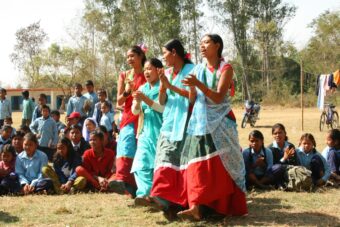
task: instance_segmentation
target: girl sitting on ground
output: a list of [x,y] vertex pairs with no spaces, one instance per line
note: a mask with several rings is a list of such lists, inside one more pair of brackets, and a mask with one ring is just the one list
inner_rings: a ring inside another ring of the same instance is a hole
[[82,135],[85,140],[85,141],[89,142],[90,138],[90,133],[94,131],[96,130],[94,129],[96,129],[98,125],[95,119],[90,117],[91,118],[87,118],[84,122],[82,133]]
[[20,191],[20,185],[18,180],[18,176],[15,173],[15,164],[16,154],[15,150],[13,146],[9,144],[7,144],[2,147],[0,154],[2,160],[0,162],[0,195],[4,195],[10,193],[16,193]]
[[312,174],[312,178],[314,185],[319,186],[321,186],[325,184],[329,178],[331,174],[329,166],[324,158],[320,153],[316,151],[316,143],[314,138],[312,134],[308,133],[306,133],[301,136],[300,140],[299,147],[296,152],[297,152],[298,162],[299,160],[300,165],[305,167],[310,170],[311,170]]
[[53,181],[54,190],[58,194],[69,193],[72,187],[77,190],[82,190],[86,185],[86,179],[83,177],[78,177],[75,171],[76,167],[78,167],[82,162],[81,158],[74,150],[71,141],[65,137],[60,137],[57,146],[57,151],[54,156],[53,163],[53,168],[48,165],[43,167],[42,172],[44,177],[49,178]]
[[77,167],[76,170],[77,175],[85,177],[88,183],[94,188],[99,191],[103,192],[108,191],[109,182],[114,179],[114,152],[111,150],[104,147],[104,137],[103,133],[98,130],[96,130],[90,133],[90,143],[91,149],[87,150],[83,155],[83,161],[82,165]]
[[262,132],[255,130],[250,133],[248,138],[249,142],[249,147],[242,152],[246,170],[246,183],[248,187],[253,185],[261,189],[269,189],[268,185],[272,182],[272,176],[271,169],[273,165],[273,158],[272,153],[270,149],[264,147],[264,138]]
[[31,194],[37,192],[43,192],[43,191],[47,192],[48,190],[53,188],[53,184],[51,180],[47,178],[43,178],[42,171],[42,167],[48,165],[48,159],[46,154],[41,151],[37,149],[38,145],[38,141],[36,137],[33,133],[29,133],[25,135],[23,145],[25,150],[19,154],[16,159],[15,168],[16,173],[19,177],[19,181],[21,185],[22,191],[25,195]]
[[272,151],[273,157],[273,164],[284,164],[297,165],[297,159],[295,153],[295,147],[292,143],[288,142],[288,138],[287,135],[286,130],[283,124],[279,123],[278,123],[272,126],[272,135],[274,140],[273,143],[268,146],[268,148]]
[[331,179],[338,183],[340,183],[340,130],[338,129],[333,129],[328,132],[326,139],[327,146],[322,153],[323,157],[327,160],[327,162],[330,167],[331,175]]

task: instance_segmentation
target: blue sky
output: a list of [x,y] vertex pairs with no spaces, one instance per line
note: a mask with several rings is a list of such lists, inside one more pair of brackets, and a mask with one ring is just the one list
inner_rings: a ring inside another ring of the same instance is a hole
[[[0,77],[1,85],[6,87],[11,86],[16,86],[20,81],[19,73],[14,67],[9,58],[15,44],[15,32],[20,28],[25,27],[34,22],[40,21],[42,27],[49,36],[49,42],[68,43],[70,39],[67,31],[72,29],[72,24],[75,23],[77,17],[81,15],[81,11],[83,7],[83,0],[10,0],[0,2],[0,25],[1,29],[0,44],[0,62],[1,70]],[[304,47],[311,36],[313,32],[307,26],[319,15],[327,10],[340,9],[340,0],[282,0],[297,6],[296,16],[286,24],[284,35],[284,39],[291,41],[300,49]]]

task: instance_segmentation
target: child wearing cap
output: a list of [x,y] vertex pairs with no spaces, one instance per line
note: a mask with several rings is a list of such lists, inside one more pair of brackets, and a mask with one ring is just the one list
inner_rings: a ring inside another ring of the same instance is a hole
[[11,117],[12,113],[11,105],[10,101],[6,99],[6,95],[7,93],[6,89],[2,88],[0,88],[0,128],[4,125],[4,121],[6,117]]

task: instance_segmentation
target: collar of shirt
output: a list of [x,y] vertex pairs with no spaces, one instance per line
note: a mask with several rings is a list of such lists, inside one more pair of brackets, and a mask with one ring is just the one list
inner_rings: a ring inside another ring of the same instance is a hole
[[33,159],[37,157],[38,156],[37,152],[38,154],[38,150],[35,151],[32,157],[28,157],[26,152],[25,149],[22,153],[22,158],[29,159]]
[[73,147],[77,147],[75,146],[80,147],[81,143],[81,140],[80,142],[76,144],[71,141],[71,142],[73,146]]
[[[273,144],[272,147],[277,148],[281,150],[281,149],[275,140],[274,142],[273,140]],[[283,147],[283,149],[284,149],[289,146],[289,144],[286,140]]]
[[261,151],[258,153],[255,152],[253,148],[251,148],[251,154],[253,155],[260,156],[264,156],[264,153],[262,148]]

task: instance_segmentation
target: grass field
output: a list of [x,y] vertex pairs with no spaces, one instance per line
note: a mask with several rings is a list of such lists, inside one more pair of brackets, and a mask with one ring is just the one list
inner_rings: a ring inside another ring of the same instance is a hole
[[[232,217],[216,220],[206,220],[194,223],[177,221],[169,223],[160,212],[153,213],[144,208],[137,208],[133,206],[133,201],[127,197],[113,194],[84,194],[53,196],[38,195],[23,197],[0,197],[0,226],[16,225],[21,226],[144,226],[164,225],[169,226],[226,226],[230,225],[251,226],[340,226],[340,214],[339,210],[340,194],[340,189],[326,189],[325,191],[316,193],[291,193],[278,191],[264,192],[250,192],[247,197],[249,210],[249,215],[245,217]],[[271,135],[271,125],[281,121],[286,127],[289,140],[297,146],[300,137],[303,132],[310,132],[315,136],[318,150],[322,150],[325,146],[325,138],[326,132],[319,132],[318,128],[320,112],[314,108],[305,109],[304,131],[301,131],[301,114],[300,109],[292,108],[266,107],[261,110],[260,119],[256,124],[255,129],[261,130],[265,137],[265,143],[269,144],[272,140]],[[239,127],[239,136],[242,147],[248,146],[247,140],[249,132],[253,129],[248,126],[244,129]],[[235,108],[235,112],[239,125],[242,118],[242,109]],[[15,112],[14,117],[15,127],[19,124],[21,114]]]

